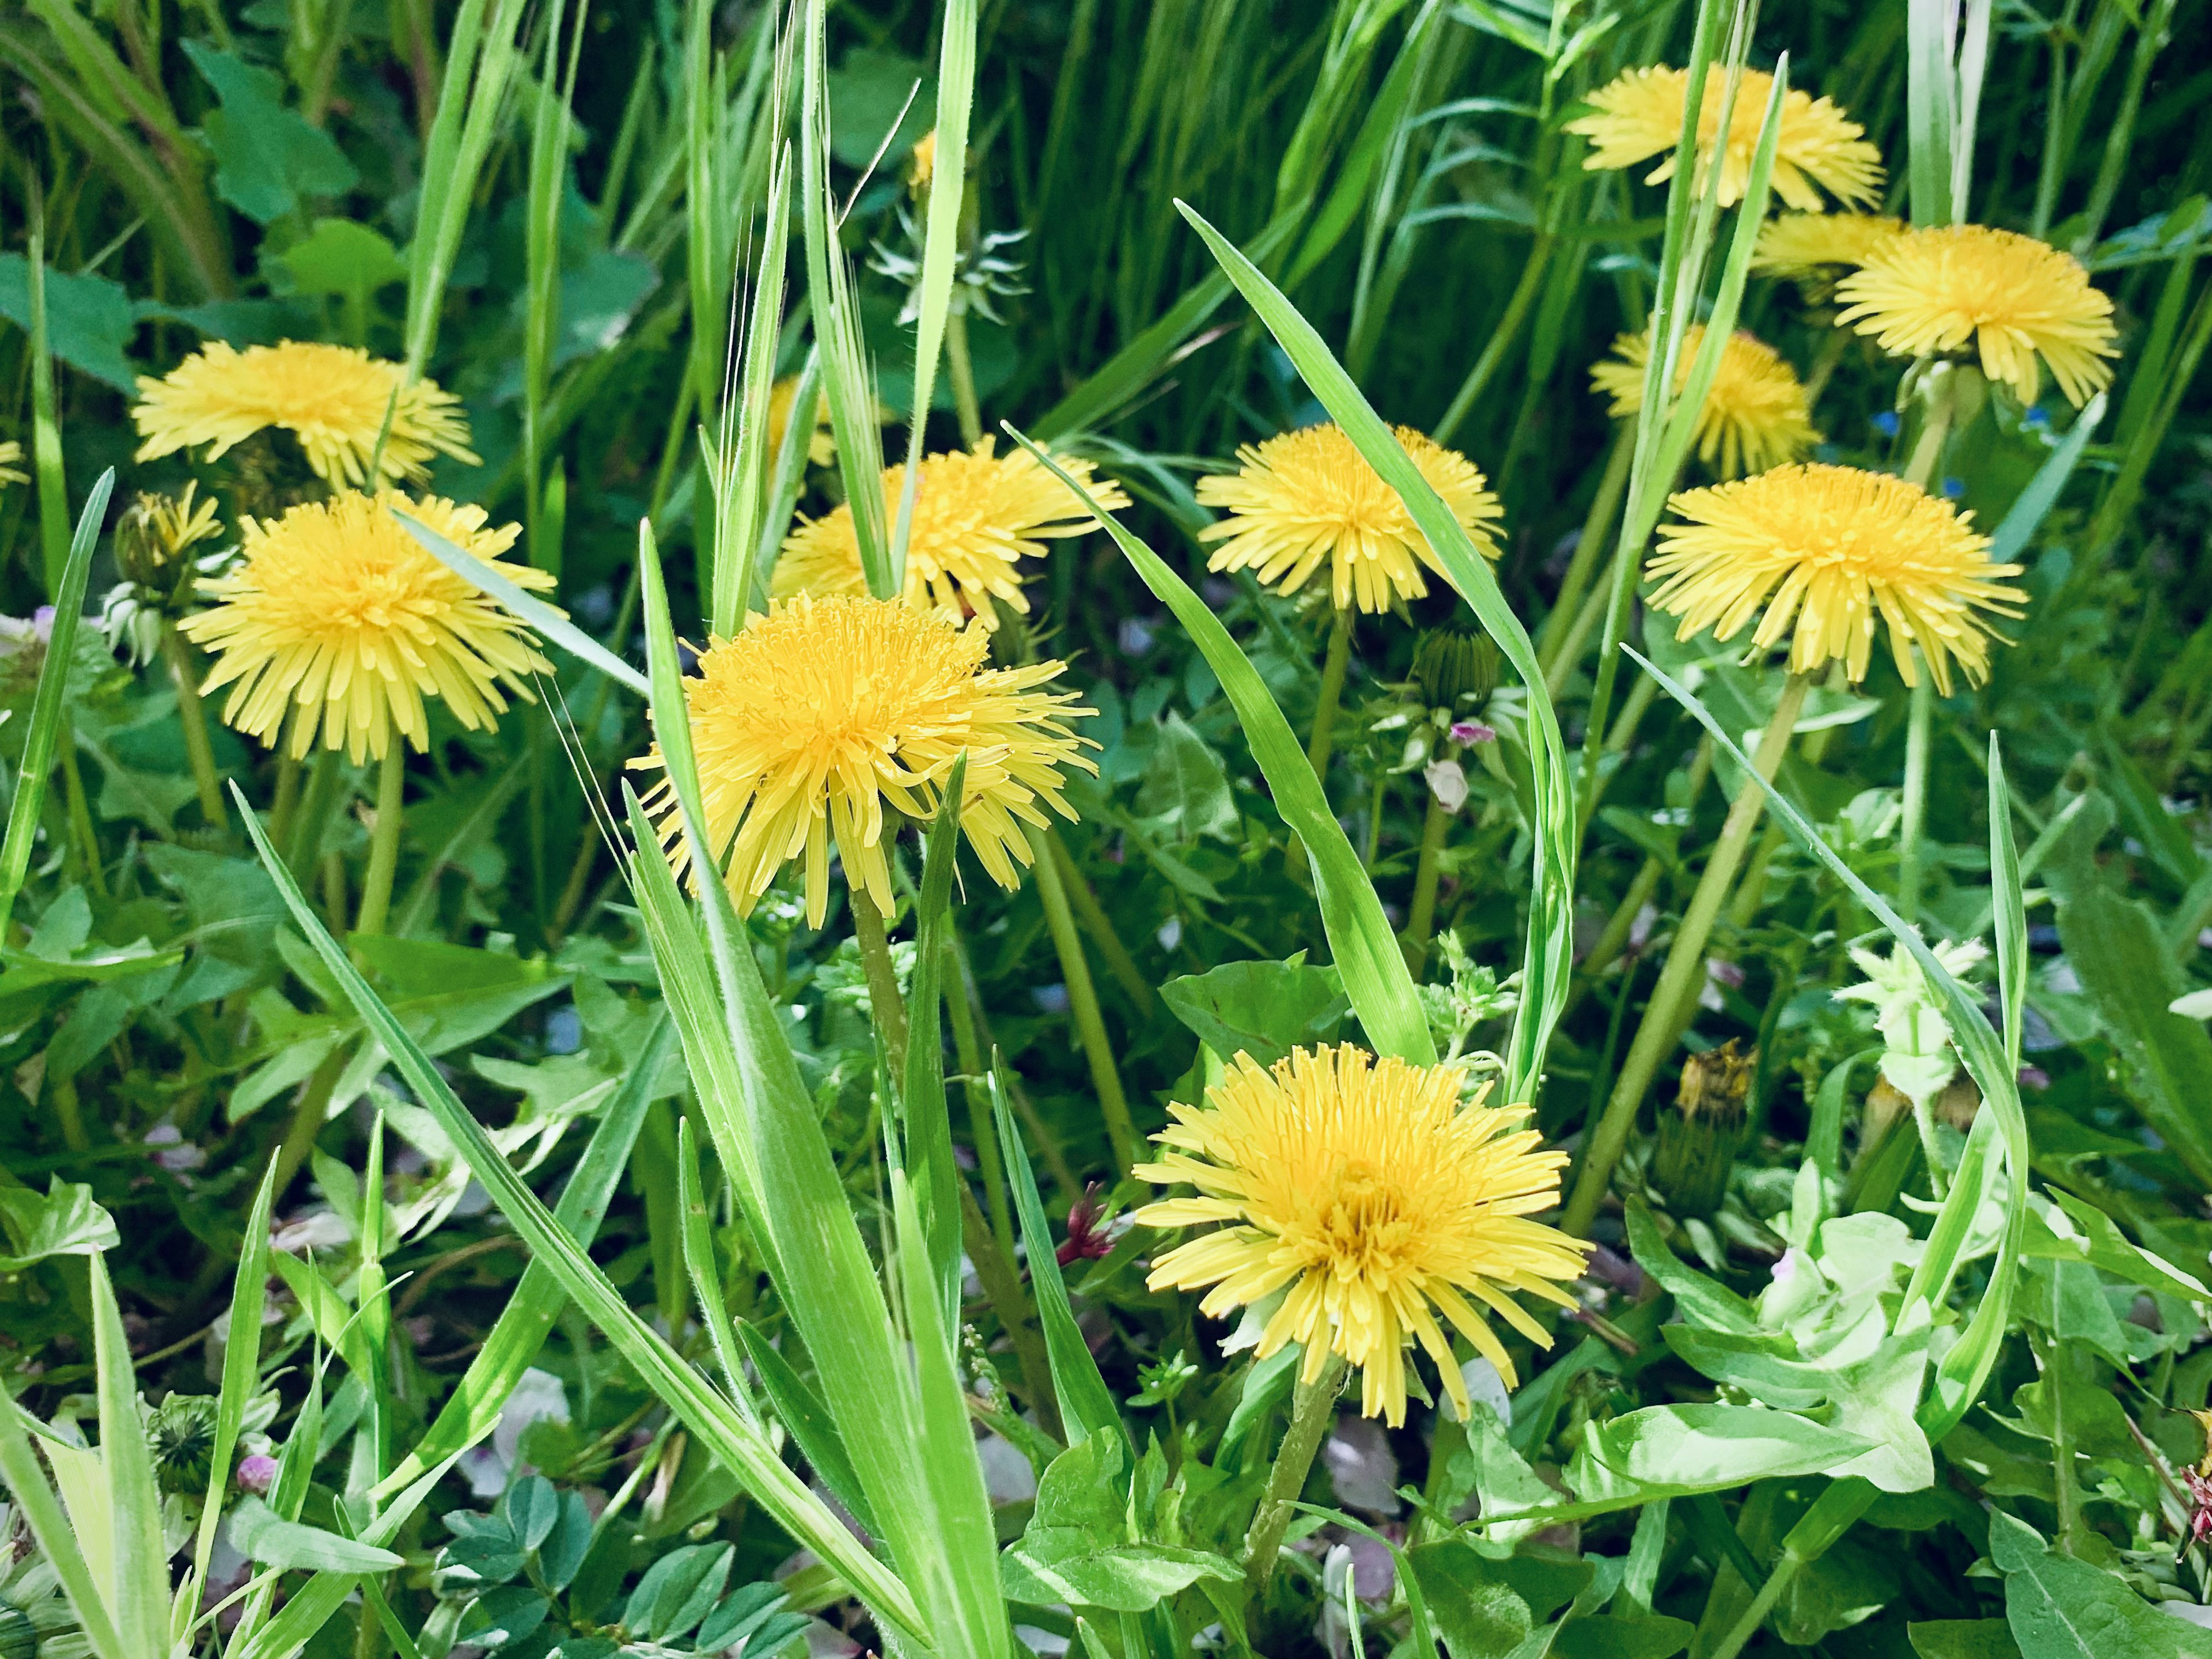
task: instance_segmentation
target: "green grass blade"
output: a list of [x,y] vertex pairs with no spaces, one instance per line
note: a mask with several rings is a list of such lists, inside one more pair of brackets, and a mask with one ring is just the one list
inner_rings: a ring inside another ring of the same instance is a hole
[[771,1408],[823,1484],[872,1536],[883,1536],[865,1492],[844,1449],[828,1407],[782,1355],[748,1322],[738,1322],[738,1335],[759,1377]]
[[546,1263],[568,1294],[703,1446],[726,1464],[774,1519],[835,1570],[878,1617],[890,1621],[920,1648],[930,1646],[919,1633],[928,1627],[908,1587],[862,1548],[830,1510],[782,1464],[773,1446],[644,1322],[520,1178],[398,1020],[386,1008],[312,909],[259,826],[248,814],[248,830],[295,923],[419,1101],[428,1109],[538,1261]]
[[1060,1410],[1071,1444],[1099,1432],[1113,1435],[1133,1460],[1134,1455],[1119,1412],[1073,1315],[1051,1229],[996,1061],[988,1078],[996,1132],[1004,1156]]
[[1146,582],[1188,632],[1235,708],[1248,745],[1265,776],[1284,822],[1302,841],[1313,864],[1322,916],[1332,952],[1369,1040],[1379,1050],[1420,1064],[1435,1063],[1434,1042],[1412,978],[1371,884],[1328,803],[1302,745],[1256,670],[1210,608],[1149,546],[1128,532],[1045,451],[1009,425],[1007,431],[1066,485],[1105,527]]
[[110,1502],[113,1528],[114,1616],[117,1632],[126,1650],[143,1656],[167,1653],[172,1598],[161,1512],[161,1504],[140,1408],[135,1368],[103,1255],[88,1258],[94,1362],[100,1431],[100,1465]]
[[486,27],[485,0],[465,0],[453,27],[438,108],[425,152],[408,282],[405,323],[406,367],[410,379],[422,376],[434,345],[444,296],[488,152],[500,125],[519,51],[515,36],[527,8],[523,0],[497,0]]
[[792,406],[793,414],[787,422],[780,450],[775,457],[757,532],[750,591],[746,605],[764,605],[784,535],[790,524],[804,482],[815,424],[811,413],[819,406],[822,396],[822,368],[818,345],[811,346],[798,374]]
[[688,1115],[678,1119],[678,1161],[682,1253],[701,1316],[724,1374],[725,1391],[750,1415],[742,1360],[738,1353],[708,1225],[695,1138]]
[[939,362],[943,348],[962,231],[969,128],[976,70],[977,0],[945,0],[938,77],[935,161],[928,192],[924,245],[918,290],[913,404],[903,483],[890,544],[892,568],[902,569],[920,479],[920,467]]
[[64,456],[60,436],[52,355],[50,347],[46,294],[43,224],[34,225],[28,240],[28,301],[33,404],[33,446],[45,589],[58,606],[64,585],[71,545],[68,518]]
[[[769,190],[762,260],[755,276],[750,319],[744,350],[738,423],[733,457],[715,457],[728,465],[714,468],[717,517],[709,624],[712,635],[726,638],[735,634],[756,591],[756,570],[765,546],[763,507],[781,495],[781,458],[766,454],[768,420],[784,299],[792,172],[788,147],[780,149]],[[795,399],[784,436],[787,451],[796,435],[802,461],[814,427]],[[767,474],[771,464],[780,469],[772,481]]]
[[[380,1500],[416,1480],[431,1467],[470,1448],[495,1427],[501,1407],[532,1364],[568,1298],[550,1267],[533,1258],[467,1370],[422,1438],[371,1494]],[[642,1126],[652,1091],[674,1035],[664,1014],[655,1018],[629,1062],[630,1068],[604,1109],[554,1210],[555,1219],[580,1245],[589,1248],[606,1213]]]
[[[947,1553],[952,1543],[932,1520],[921,1462],[928,1456],[908,1389],[885,1387],[885,1379],[908,1375],[906,1352],[864,1244],[814,1103],[801,1078],[781,1019],[769,1000],[749,938],[711,856],[699,860],[707,951],[740,1086],[730,1094],[700,1090],[699,1099],[719,1152],[754,1164],[751,1221],[767,1240],[778,1290],[815,1362],[832,1415],[895,1560],[927,1611],[929,1631],[957,1629],[966,1619]],[[640,562],[654,723],[690,847],[709,845],[666,594],[648,526],[641,525]],[[667,875],[647,830],[636,865],[658,882]],[[632,796],[632,823],[642,823]]]
[[230,1307],[230,1337],[227,1345],[210,1456],[210,1473],[193,1552],[193,1605],[185,1616],[187,1624],[197,1619],[215,1537],[230,1480],[231,1465],[246,1409],[258,1388],[260,1344],[276,1167],[273,1160],[261,1183],[246,1220]]
[[5,928],[24,882],[39,823],[47,776],[54,763],[56,748],[65,717],[64,693],[82,614],[92,555],[114,484],[112,467],[96,481],[77,523],[55,601],[55,614],[46,654],[34,695],[29,727],[3,841],[0,841],[0,931]]
[[933,1564],[943,1576],[939,1595],[931,1598],[940,1621],[933,1627],[948,1651],[977,1659],[1008,1659],[1012,1635],[1001,1587],[991,1506],[957,1365],[954,1332],[942,1316],[941,1290],[908,1171],[894,1169],[890,1182],[898,1244],[896,1267],[914,1358],[914,1413],[920,1436],[915,1447],[929,1534],[939,1546]]
[[531,595],[476,557],[407,514],[394,510],[393,516],[420,544],[450,568],[495,599],[550,642],[570,653],[623,687],[643,697],[649,690],[646,678],[574,624],[556,608]]
[[[801,144],[803,221],[809,292],[822,360],[839,464],[869,591],[880,599],[901,592],[903,573],[892,565],[881,478],[883,465],[878,401],[836,217],[836,203],[828,170],[829,114],[826,86],[826,0],[808,0],[805,21]],[[804,422],[806,411],[795,411],[794,422]]]
[[1952,39],[1955,7],[1943,0],[1907,0],[1907,101],[1909,201],[1911,221],[1916,226],[1932,227],[1953,222],[1956,216],[1953,198],[1955,79],[1952,65]]
[[2063,490],[2108,407],[2108,395],[2100,391],[2080,412],[2064,439],[2061,441],[2019,495],[1991,535],[1989,559],[1991,563],[2016,562]]
[[45,1559],[52,1565],[65,1596],[97,1659],[143,1659],[125,1646],[83,1551],[76,1543],[70,1521],[41,1468],[27,1428],[27,1415],[0,1390],[0,1473]]
[[961,1240],[960,1175],[954,1159],[940,1030],[942,983],[950,935],[951,895],[957,847],[959,803],[963,799],[967,755],[963,752],[945,781],[944,799],[928,832],[916,918],[916,954],[908,1007],[908,1039],[901,1086],[904,1161],[920,1182],[916,1200],[930,1263],[940,1291],[940,1318],[957,1328],[959,1306]]
[[[1985,1108],[1971,1135],[1960,1175],[1936,1220],[1928,1249],[1906,1290],[1906,1302],[1939,1297],[1956,1264],[1956,1253],[1970,1229],[1982,1183],[1978,1178],[1992,1140],[2000,1143],[2007,1164],[2006,1229],[1989,1285],[1978,1300],[1957,1344],[1945,1356],[1917,1415],[1930,1440],[1939,1440],[1961,1419],[1978,1396],[1998,1357],[2016,1284],[2026,1224],[2030,1148],[2014,1070],[1974,1000],[1943,967],[1919,934],[1833,852],[1789,799],[1772,785],[1762,784],[1771,811],[1800,845],[1827,868],[1915,959],[1940,1000],[1960,1056],[1981,1092]],[[1658,666],[1638,656],[1644,672],[1698,720],[1743,770],[1743,776],[1756,778],[1748,759],[1703,703]],[[2016,872],[2008,816],[1992,823],[1992,874]],[[2002,790],[2001,781],[1992,784],[1993,800]],[[2009,945],[2001,938],[2000,962]]]
[[1517,1103],[1532,1099],[1553,1027],[1565,1005],[1572,963],[1571,910],[1577,840],[1573,794],[1564,744],[1535,649],[1485,560],[1313,327],[1265,276],[1199,216],[1184,205],[1183,211],[1326,409],[1386,483],[1398,493],[1443,567],[1448,579],[1500,647],[1528,688],[1530,713],[1529,750],[1533,777],[1532,896],[1525,949],[1523,1001],[1507,1054],[1506,1099]]
[[564,78],[561,74],[560,49],[567,0],[553,0],[545,18],[541,86],[532,120],[526,212],[526,302],[523,371],[524,484],[529,561],[534,567],[560,574],[561,548],[547,517],[544,488],[546,407],[557,332],[562,287],[559,216],[568,167],[569,131],[577,70],[589,0],[579,0]]

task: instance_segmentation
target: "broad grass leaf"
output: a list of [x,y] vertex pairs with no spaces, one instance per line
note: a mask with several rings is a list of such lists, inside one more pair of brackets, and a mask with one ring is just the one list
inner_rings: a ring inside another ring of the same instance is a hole
[[302,1569],[352,1573],[384,1572],[404,1565],[403,1559],[390,1551],[356,1541],[331,1532],[280,1518],[258,1498],[249,1496],[240,1499],[232,1510],[229,1534],[234,1547],[249,1559],[283,1570]]

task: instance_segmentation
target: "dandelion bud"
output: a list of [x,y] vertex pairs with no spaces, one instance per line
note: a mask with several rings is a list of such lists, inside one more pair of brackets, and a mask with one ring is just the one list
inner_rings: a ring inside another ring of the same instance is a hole
[[1424,633],[1415,647],[1412,675],[1424,698],[1431,707],[1455,710],[1462,698],[1484,699],[1497,686],[1500,656],[1495,644],[1484,635],[1445,628]]
[[1652,1180],[1676,1214],[1710,1218],[1721,1206],[1733,1167],[1747,1131],[1748,1098],[1756,1072],[1757,1051],[1740,1052],[1739,1040],[1734,1038],[1716,1048],[1686,1057],[1674,1109],[1661,1114]]

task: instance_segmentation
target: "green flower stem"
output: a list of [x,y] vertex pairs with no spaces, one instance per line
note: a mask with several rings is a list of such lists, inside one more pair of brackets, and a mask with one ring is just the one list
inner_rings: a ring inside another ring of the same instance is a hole
[[308,769],[308,777],[304,793],[288,828],[292,831],[289,841],[282,842],[286,863],[304,887],[311,878],[311,873],[320,857],[325,826],[338,810],[341,755],[337,750],[325,748],[317,751]]
[[958,422],[965,445],[972,449],[982,436],[980,407],[976,394],[964,312],[956,304],[946,312],[945,341],[948,376],[952,389]]
[[1505,360],[1543,289],[1543,280],[1556,244],[1551,234],[1539,232],[1518,283],[1486,347],[1431,434],[1436,443],[1447,446]]
[[988,1303],[1007,1337],[1023,1377],[1023,1392],[1037,1412],[1041,1426],[1056,1439],[1066,1434],[1052,1383],[1049,1360],[1039,1328],[1031,1320],[1013,1255],[997,1237],[964,1179],[958,1182],[963,1246]]
[[[1741,782],[1676,934],[1609,1099],[1583,1151],[1581,1169],[1561,1224],[1577,1237],[1586,1237],[1634,1122],[1635,1115],[1659,1065],[1677,1042],[1677,1021],[1694,1000],[1704,977],[1705,947],[1765,807],[1765,791],[1748,777]],[[1791,673],[1752,759],[1759,779],[1771,781],[1779,766],[1811,682],[1808,674]]]
[[1545,667],[1546,689],[1554,699],[1559,697],[1582,658],[1590,634],[1606,611],[1608,593],[1602,588],[1587,593],[1565,631],[1550,641],[1555,648]]
[[1549,678],[1559,656],[1571,648],[1571,641],[1562,637],[1559,630],[1572,623],[1586,635],[1587,629],[1580,627],[1581,611],[1606,544],[1606,536],[1625,492],[1634,451],[1634,426],[1624,423],[1619,430],[1556,601],[1540,631],[1540,659]]
[[1335,611],[1328,644],[1317,704],[1309,745],[1309,757],[1326,793],[1328,766],[1333,751],[1334,730],[1347,673],[1352,625],[1352,608],[1346,606]]
[[[1450,817],[1431,787],[1425,813],[1408,921],[1401,941],[1409,970],[1419,978],[1433,935],[1439,876],[1438,864]],[[1447,744],[1447,758],[1455,756],[1456,750]]]
[[[1906,760],[1899,847],[1898,910],[1906,921],[1917,921],[1925,862],[1923,846],[1934,689],[1925,658],[1921,658],[1910,695]],[[1954,417],[1953,398],[1947,392],[1937,394],[1904,474],[1906,481],[1925,489],[1936,471]]]
[[76,734],[66,719],[55,744],[64,779],[66,809],[73,838],[76,842],[88,884],[94,894],[104,900],[109,895],[97,838],[76,751]]
[[1243,1554],[1247,1581],[1255,1596],[1264,1593],[1273,1576],[1284,1536],[1321,1443],[1334,1417],[1334,1406],[1344,1383],[1347,1366],[1342,1358],[1332,1353],[1326,1359],[1321,1377],[1310,1385],[1301,1380],[1295,1387],[1291,1419],[1273,1465],[1267,1489],[1247,1534]]
[[1031,866],[1062,970],[1071,1012],[1088,1062],[1119,1174],[1126,1176],[1141,1150],[1107,1035],[1096,992],[1060,872],[1041,834],[1033,830],[1030,836],[1037,854]]
[[214,761],[205,714],[187,647],[173,625],[163,623],[161,647],[178,691],[179,721],[204,823],[211,826],[227,826],[227,811]]
[[328,1117],[331,1097],[349,1057],[349,1045],[341,1043],[321,1062],[303,1088],[277,1154],[273,1194],[280,1199],[308,1156]]
[[1044,838],[1079,923],[1099,951],[1108,969],[1141,1015],[1147,1018],[1153,1012],[1154,994],[1135,960],[1121,940],[1111,918],[1083,874],[1057,828],[1046,830]]
[[878,1030],[882,1034],[894,1078],[902,1076],[909,1036],[906,1009],[898,985],[884,917],[864,887],[854,885],[848,892],[856,939],[869,992],[871,1013]]
[[270,841],[280,848],[289,846],[301,803],[303,769],[280,738],[273,801],[268,824]]
[[405,752],[404,740],[395,731],[380,764],[375,817],[356,931],[365,935],[380,935],[386,927],[396,868],[403,818]]
[[945,994],[969,1115],[969,1131],[986,1197],[993,1234],[1010,1261],[1014,1257],[1014,1231],[1003,1159],[982,1084],[987,1067],[967,988],[963,962],[956,939],[948,937],[945,944]]

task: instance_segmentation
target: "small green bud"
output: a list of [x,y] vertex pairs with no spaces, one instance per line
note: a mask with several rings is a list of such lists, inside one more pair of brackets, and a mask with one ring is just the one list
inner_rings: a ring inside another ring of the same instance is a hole
[[1708,1218],[1720,1208],[1737,1155],[1747,1134],[1749,1095],[1756,1073],[1757,1050],[1741,1053],[1737,1038],[1685,1060],[1675,1103],[1660,1114],[1657,1143],[1652,1166],[1652,1181],[1676,1214]]
[[1499,653],[1494,643],[1483,634],[1446,628],[1426,631],[1416,645],[1411,675],[1430,706],[1455,710],[1462,698],[1485,699],[1496,686],[1499,672]]

